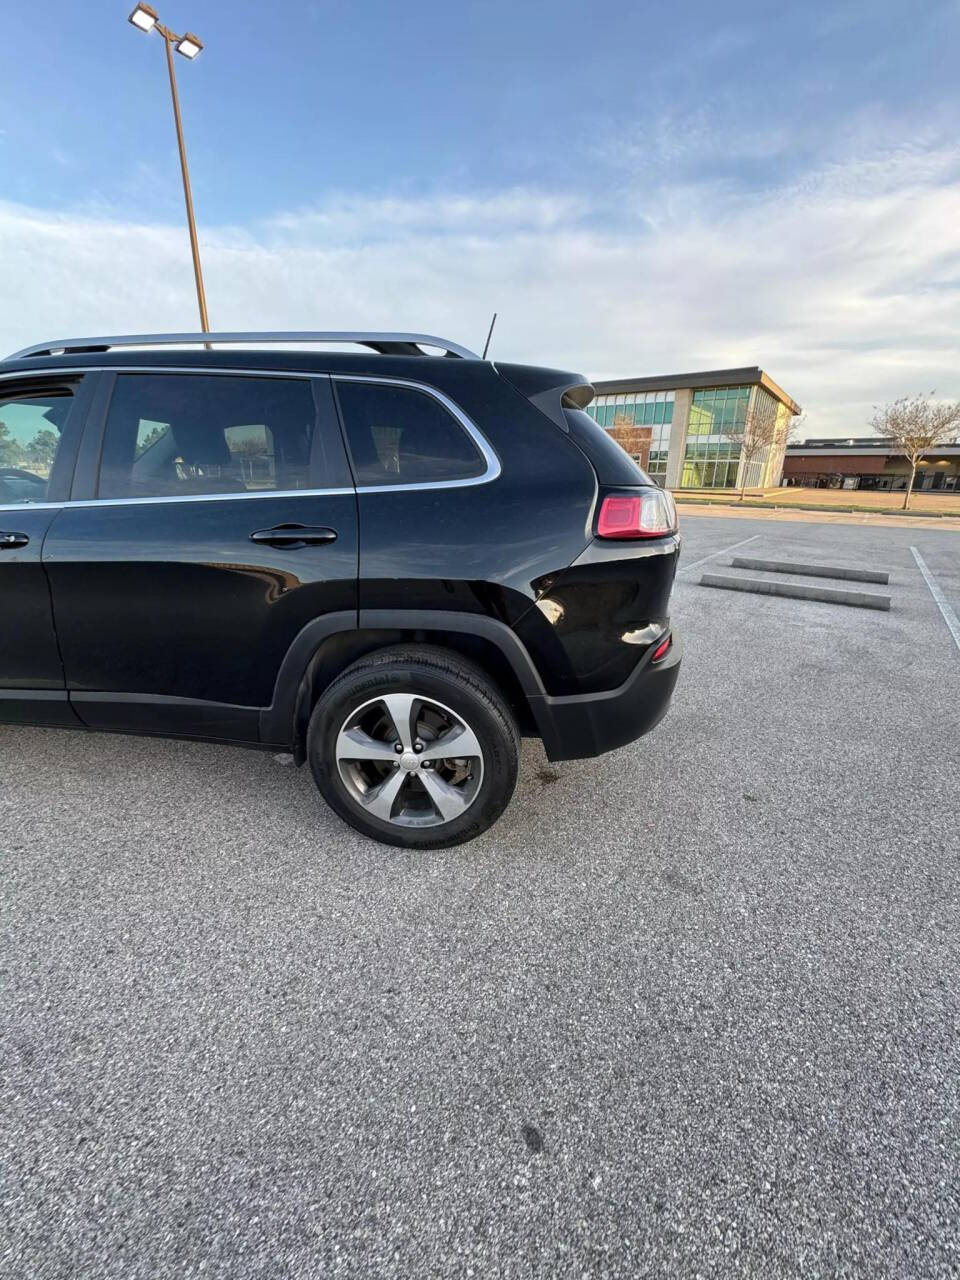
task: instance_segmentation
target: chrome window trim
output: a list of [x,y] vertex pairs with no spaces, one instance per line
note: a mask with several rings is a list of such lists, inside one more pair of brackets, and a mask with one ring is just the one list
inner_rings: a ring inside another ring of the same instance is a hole
[[48,368],[33,371],[0,371],[0,380],[38,380],[69,374],[80,376],[87,373],[162,373],[221,376],[275,377],[305,379],[330,378],[334,380],[395,385],[415,390],[431,396],[443,405],[467,433],[486,463],[484,474],[463,479],[390,485],[372,485],[315,489],[239,491],[234,493],[199,494],[117,498],[71,499],[58,502],[28,503],[0,503],[0,511],[28,511],[94,507],[224,501],[298,497],[321,497],[458,488],[489,483],[498,478],[502,471],[499,458],[479,429],[455,402],[436,388],[413,380],[372,375],[330,374],[313,371],[263,370],[250,368],[232,369],[139,365],[91,365],[82,367]]
[[[41,510],[61,510],[64,506],[70,505],[66,500],[63,502],[56,502],[52,503],[44,502],[33,503],[29,502],[4,504],[0,504],[0,511],[21,512],[25,512]],[[78,502],[71,505],[80,505]]]
[[98,508],[110,506],[120,506],[243,500],[261,498],[318,497],[340,495],[351,495],[356,491],[352,488],[335,488],[331,489],[269,490],[230,493],[177,495],[162,495],[146,497],[65,500],[61,502],[41,503],[0,504],[0,511],[18,511],[57,510],[65,508]]
[[473,422],[456,403],[437,388],[408,379],[377,376],[330,374],[334,382],[359,382],[401,387],[429,395],[439,402],[463,429],[478,450],[485,464],[484,472],[477,476],[445,481],[400,483],[388,485],[358,485],[356,490],[358,494],[454,488],[485,484],[498,478],[502,470],[499,458],[487,440]]

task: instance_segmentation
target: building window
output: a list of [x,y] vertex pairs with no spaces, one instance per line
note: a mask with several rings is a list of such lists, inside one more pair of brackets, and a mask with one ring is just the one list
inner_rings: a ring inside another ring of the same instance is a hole
[[651,477],[662,486],[665,482],[670,431],[673,419],[675,396],[673,391],[640,391],[612,395],[600,394],[586,411],[600,425],[608,430],[616,426],[638,426],[651,428],[651,446],[647,470]]
[[663,411],[663,419],[652,426],[651,443],[649,463],[649,473],[661,486],[665,485],[670,433],[671,429],[673,405],[672,393],[669,393],[672,398],[668,401],[656,403],[655,408]]
[[[692,392],[682,459],[673,460],[679,467],[678,487],[736,488],[738,479],[749,487],[762,487],[780,483],[785,445],[789,427],[790,409],[760,385],[702,388]],[[675,399],[674,391],[641,391],[599,395],[586,412],[606,430],[621,426],[649,427],[651,434],[648,473],[661,484],[665,484]],[[776,423],[778,429],[771,445],[758,452],[745,467],[741,467],[742,445],[730,435],[743,435],[752,411],[758,424]]]
[[736,442],[728,439],[725,432],[741,430],[746,423],[750,392],[750,386],[698,390],[694,392],[690,411],[684,460],[679,487],[704,488],[726,488],[735,487],[741,449]]
[[674,391],[627,393],[612,395],[599,395],[586,411],[602,426],[608,429],[615,425],[635,425],[640,426],[671,425],[673,417]]
[[673,392],[628,392],[617,396],[598,396],[586,411],[594,421],[607,428],[614,426],[669,426],[673,420]]
[[680,488],[733,488],[736,484],[737,474],[739,465],[737,461],[703,461],[699,462],[685,461],[682,470]]
[[673,391],[627,393],[616,397],[601,395],[592,409],[593,415],[600,424],[608,428],[614,425],[631,425],[651,428],[651,440],[648,470],[651,477],[661,485],[665,482],[670,429],[672,424],[675,395]]

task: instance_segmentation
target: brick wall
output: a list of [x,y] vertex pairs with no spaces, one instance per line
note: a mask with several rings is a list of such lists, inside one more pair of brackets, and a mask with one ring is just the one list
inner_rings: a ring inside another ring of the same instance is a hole
[[648,426],[638,426],[631,424],[619,424],[615,421],[612,427],[608,429],[609,433],[618,444],[633,456],[639,457],[640,465],[644,468],[648,466],[652,434],[652,428]]
[[[788,451],[785,456],[783,474],[786,479],[805,475],[824,474],[877,475],[885,473],[888,458],[887,454],[871,455],[817,455],[813,451],[803,456],[791,455]],[[893,459],[895,470],[909,472],[909,465],[905,459]]]

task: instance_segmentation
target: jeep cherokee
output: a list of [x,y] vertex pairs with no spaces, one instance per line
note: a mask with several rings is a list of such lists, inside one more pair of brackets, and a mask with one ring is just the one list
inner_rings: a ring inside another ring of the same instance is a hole
[[556,370],[487,361],[441,338],[402,333],[156,334],[60,341],[27,348],[0,364],[0,722],[161,735],[262,747],[308,763],[327,803],[355,829],[388,843],[419,848],[452,846],[476,837],[498,819],[516,786],[519,736],[539,736],[550,761],[591,756],[622,746],[650,730],[666,711],[678,673],[681,645],[669,619],[669,599],[680,546],[675,504],[584,411],[594,393],[586,378]]

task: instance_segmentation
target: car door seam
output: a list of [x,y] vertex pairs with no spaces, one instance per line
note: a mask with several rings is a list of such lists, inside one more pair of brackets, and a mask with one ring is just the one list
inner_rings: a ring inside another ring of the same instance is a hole
[[60,506],[53,514],[44,531],[40,549],[40,565],[47,591],[53,635],[60,668],[63,687],[67,702],[74,714],[81,720],[73,704],[67,684],[66,668],[60,640],[54,593],[45,555],[46,542],[52,528],[64,510]]

